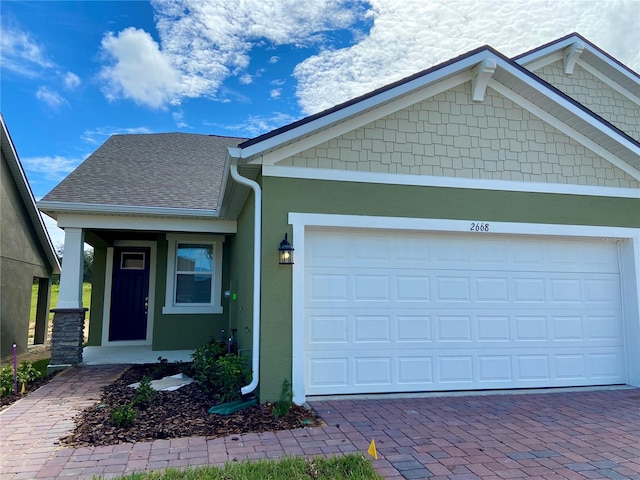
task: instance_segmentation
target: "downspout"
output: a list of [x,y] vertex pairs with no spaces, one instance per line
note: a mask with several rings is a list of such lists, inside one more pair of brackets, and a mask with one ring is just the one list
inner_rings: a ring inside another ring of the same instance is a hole
[[259,381],[260,313],[261,304],[260,300],[261,292],[261,224],[262,194],[260,185],[255,181],[240,175],[237,168],[237,158],[232,158],[230,166],[230,172],[233,180],[240,184],[248,187],[252,189],[255,197],[254,202],[254,265],[253,272],[254,276],[253,283],[253,336],[252,359],[252,379],[249,384],[241,388],[242,396],[254,391],[258,385]]

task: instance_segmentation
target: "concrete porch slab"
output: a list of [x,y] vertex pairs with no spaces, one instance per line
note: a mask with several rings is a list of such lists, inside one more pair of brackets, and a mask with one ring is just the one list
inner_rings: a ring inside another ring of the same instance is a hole
[[176,361],[188,362],[192,361],[191,355],[194,350],[172,350],[154,351],[148,346],[90,346],[83,349],[83,365],[131,364],[158,363],[158,357],[166,358],[170,362],[178,362]]

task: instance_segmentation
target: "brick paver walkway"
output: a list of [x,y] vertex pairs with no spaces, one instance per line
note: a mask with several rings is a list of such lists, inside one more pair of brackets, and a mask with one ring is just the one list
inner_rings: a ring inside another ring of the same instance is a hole
[[326,427],[258,434],[234,435],[220,438],[196,437],[89,448],[69,448],[58,445],[57,440],[73,429],[73,415],[98,400],[101,387],[111,382],[126,367],[120,366],[96,367],[75,367],[60,374],[50,383],[0,413],[0,477],[4,480],[43,478],[76,479],[102,475],[106,478],[135,471],[208,464],[221,465],[228,461],[264,458],[277,458],[288,455],[329,455],[355,451],[366,452],[372,437],[376,441],[379,457],[373,464],[385,478],[402,479],[428,478],[435,479],[640,479],[640,389],[627,389],[510,395],[466,396],[401,399],[316,401],[311,404],[327,423]]

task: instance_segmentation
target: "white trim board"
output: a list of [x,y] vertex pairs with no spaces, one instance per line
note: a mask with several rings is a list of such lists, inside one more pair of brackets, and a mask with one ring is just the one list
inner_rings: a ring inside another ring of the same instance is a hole
[[[304,273],[305,269],[305,241],[306,229],[312,227],[361,228],[422,231],[427,232],[457,232],[463,235],[486,235],[487,233],[469,231],[471,222],[463,220],[427,219],[396,217],[381,217],[289,212],[288,221],[293,228],[293,238],[296,250],[296,262],[293,266],[292,297],[292,387],[296,404],[302,404],[306,400],[304,379],[305,339],[304,313],[305,297]],[[600,238],[604,241],[617,243],[621,262],[625,267],[621,272],[621,279],[626,298],[623,307],[626,329],[626,352],[628,371],[627,384],[640,387],[640,351],[631,347],[628,343],[640,337],[640,308],[637,300],[640,296],[640,229],[615,227],[498,222],[489,222],[491,234],[534,236],[587,237]]]
[[219,233],[237,233],[237,222],[228,220],[206,219],[142,217],[112,216],[107,216],[83,214],[59,214],[57,220],[57,226],[64,229],[68,227],[90,229],[130,230],[145,231],[180,232]]
[[640,198],[640,189],[592,186],[552,183],[524,182],[500,180],[402,174],[394,174],[301,167],[281,166],[265,166],[263,168],[263,176],[271,177],[321,180],[363,183],[422,186],[452,188],[507,191],[561,194],[629,198]]

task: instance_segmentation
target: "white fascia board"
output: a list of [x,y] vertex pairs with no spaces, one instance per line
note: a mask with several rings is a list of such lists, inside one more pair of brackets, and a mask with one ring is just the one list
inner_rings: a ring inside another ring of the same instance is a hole
[[562,49],[559,51],[526,63],[522,63],[519,59],[515,62],[525,67],[528,71],[534,72],[546,66],[556,62],[563,59]]
[[[563,54],[562,53],[565,48],[576,42],[583,42],[583,40],[576,36],[571,36],[560,42],[553,43],[542,49],[530,53],[515,60],[515,62],[528,68],[537,62],[543,61],[550,56],[554,56],[553,62],[562,58]],[[589,45],[585,43],[585,47],[589,49]],[[543,63],[547,65],[547,62]]]
[[148,231],[175,232],[210,233],[228,234],[237,233],[237,222],[235,221],[200,218],[177,218],[147,217],[116,215],[99,215],[64,213],[59,213],[57,219],[57,227],[64,228],[100,229],[113,230]]
[[[551,125],[583,145],[587,148],[638,180],[640,181],[640,171],[610,152],[609,150],[600,146],[597,142],[578,132],[543,109],[517,94],[508,88],[496,81],[491,81],[489,86],[499,93],[527,110],[542,120]],[[595,119],[591,122],[591,117],[585,114],[579,117],[587,122],[597,128],[603,133],[617,140],[633,153],[640,157],[640,147],[638,147],[625,138],[617,134],[613,135],[613,131],[608,128],[599,128],[605,125]],[[573,107],[572,103],[564,101],[560,106],[567,107]],[[581,111],[577,107],[573,109],[579,115]]]
[[430,84],[439,81],[468,69],[488,58],[495,58],[494,54],[486,49],[475,54],[395,87],[387,89],[374,96],[361,100],[332,113],[322,116],[317,119],[286,131],[245,148],[241,148],[239,154],[236,158],[247,159],[261,154],[271,149],[277,148],[286,143],[294,141],[301,137],[310,135],[335,123],[340,122],[354,115],[358,115],[383,103],[387,102]]
[[216,218],[219,215],[217,210],[193,209],[158,207],[132,206],[100,204],[76,203],[49,201],[41,201],[37,203],[39,210],[46,211],[52,211],[60,213],[87,213],[117,215],[121,214],[130,215],[184,217]]
[[[594,48],[588,43],[576,36],[572,36],[560,42],[552,44],[545,48],[531,53],[522,57],[518,58],[515,62],[529,69],[535,70],[539,68],[562,58],[564,49],[574,43],[579,42],[583,42],[585,51],[595,56],[610,67],[621,73],[631,80],[637,83],[638,79],[630,72],[622,67],[606,55],[602,54],[599,50]],[[584,58],[584,52],[581,58]]]
[[507,191],[535,193],[543,193],[624,198],[640,198],[640,189],[607,187],[553,183],[527,182],[500,180],[401,174],[392,174],[384,173],[283,166],[263,166],[263,176],[272,177],[364,183],[413,186],[469,189],[478,190]]

